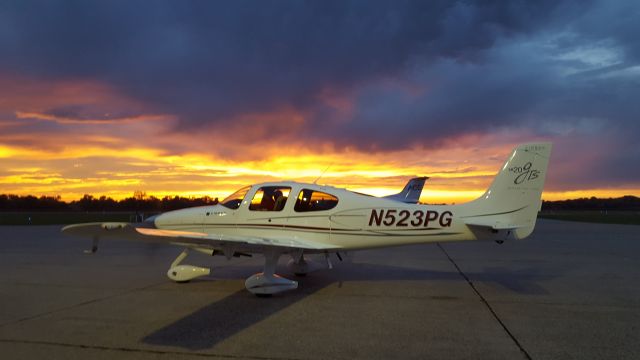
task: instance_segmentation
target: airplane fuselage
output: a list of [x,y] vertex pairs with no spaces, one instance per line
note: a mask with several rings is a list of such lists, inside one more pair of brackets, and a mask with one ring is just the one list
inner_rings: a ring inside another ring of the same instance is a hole
[[[422,243],[484,239],[493,240],[507,235],[494,233],[480,234],[471,230],[460,218],[461,214],[457,206],[409,204],[387,199],[374,197],[328,186],[290,182],[255,184],[246,194],[237,209],[231,209],[222,205],[206,206],[174,211],[160,215],[155,221],[156,228],[162,229],[201,232],[211,235],[227,235],[232,236],[289,239],[305,239],[320,243],[334,245],[345,250],[350,250]],[[283,207],[278,212],[259,209],[252,210],[250,205],[261,188],[280,187],[286,185],[289,189],[289,195]],[[328,210],[307,211],[296,208],[296,203],[303,192],[309,190],[330,195],[338,200],[335,206]]]

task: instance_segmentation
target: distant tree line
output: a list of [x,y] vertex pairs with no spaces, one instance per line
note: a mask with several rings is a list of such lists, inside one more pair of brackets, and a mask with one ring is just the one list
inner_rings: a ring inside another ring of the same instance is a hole
[[563,210],[609,210],[632,211],[640,211],[640,198],[633,196],[625,196],[618,198],[609,198],[605,199],[593,197],[589,198],[582,198],[570,200],[552,201],[543,201],[542,208],[543,211]]
[[[197,198],[193,197],[167,196],[160,198],[149,196],[142,192],[135,192],[133,196],[118,201],[104,195],[98,198],[91,195],[84,195],[81,199],[68,202],[63,202],[59,196],[42,196],[38,197],[30,195],[23,196],[0,194],[0,211],[73,211],[96,212],[115,212],[119,211],[138,212],[161,212],[197,206],[214,205],[218,203],[218,199],[207,196]],[[604,199],[596,197],[557,201],[543,201],[542,211],[565,210],[623,210],[640,211],[640,198],[633,196],[623,196],[625,197]]]
[[167,196],[160,198],[153,196],[146,196],[146,194],[137,191],[134,196],[119,200],[115,200],[109,197],[103,196],[97,198],[91,195],[85,195],[80,199],[69,202],[65,202],[61,200],[60,196],[44,196],[38,197],[30,195],[23,196],[15,195],[0,195],[0,211],[72,211],[95,212],[116,212],[120,211],[139,212],[162,212],[195,206],[214,205],[218,203],[218,199],[207,196],[197,198],[193,197]]

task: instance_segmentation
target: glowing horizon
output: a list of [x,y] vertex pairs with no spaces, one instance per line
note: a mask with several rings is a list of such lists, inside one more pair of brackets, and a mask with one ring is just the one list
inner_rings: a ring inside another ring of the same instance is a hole
[[[382,196],[397,193],[411,176],[429,176],[421,198],[423,203],[463,203],[481,196],[488,186],[512,147],[502,146],[502,161],[493,148],[475,162],[468,160],[459,160],[464,166],[451,167],[459,157],[467,158],[469,149],[461,148],[454,151],[450,148],[442,149],[452,158],[429,165],[429,160],[423,160],[419,151],[413,150],[371,155],[350,150],[346,161],[344,153],[285,155],[250,161],[233,161],[216,159],[202,154],[164,155],[160,149],[137,147],[122,149],[111,149],[103,147],[67,147],[53,151],[30,150],[25,148],[0,146],[0,161],[6,163],[18,163],[22,165],[13,168],[5,166],[6,175],[0,177],[0,194],[60,196],[63,201],[77,200],[86,194],[96,197],[105,196],[118,200],[132,196],[135,191],[143,191],[149,196],[159,197],[172,196],[223,198],[244,185],[272,181],[288,180],[311,183],[320,177],[319,183],[344,188],[377,196]],[[590,197],[610,198],[640,193],[637,188],[549,189],[543,193],[543,200],[560,200]],[[83,175],[83,166],[97,162],[101,162],[99,169],[87,175]],[[63,165],[57,169],[41,165],[51,162]],[[406,166],[398,163],[397,158],[406,159]],[[126,166],[128,170],[119,170],[120,165]],[[75,177],[65,172],[78,172]],[[429,150],[432,155],[439,151]]]

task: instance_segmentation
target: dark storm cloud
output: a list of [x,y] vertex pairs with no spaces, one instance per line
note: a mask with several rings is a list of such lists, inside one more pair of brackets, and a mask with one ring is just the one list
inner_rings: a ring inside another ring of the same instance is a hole
[[112,2],[38,2],[21,1],[2,5],[2,33],[0,43],[5,53],[0,59],[2,69],[45,78],[89,77],[109,82],[135,98],[144,100],[180,117],[187,125],[218,121],[244,113],[269,111],[288,104],[302,109],[312,106],[322,88],[350,89],[364,82],[401,73],[411,61],[432,61],[442,57],[473,61],[479,56],[478,52],[491,47],[498,38],[535,29],[553,14],[557,1],[539,2],[517,1],[502,2],[400,1],[370,1],[266,2],[240,1],[218,2],[207,1],[186,3],[134,1]]
[[476,61],[469,63],[455,59],[439,59],[407,75],[408,79],[428,87],[423,97],[400,96],[386,89],[377,94],[365,93],[360,98],[359,115],[349,124],[356,130],[371,126],[366,119],[381,119],[374,122],[378,127],[372,131],[387,135],[385,141],[402,141],[400,129],[429,130],[434,139],[466,129],[473,131],[510,126],[525,127],[544,132],[536,123],[548,121],[569,126],[579,124],[586,118],[597,118],[605,122],[607,127],[625,131],[638,130],[640,76],[640,42],[633,39],[640,31],[640,8],[635,1],[623,2],[604,2],[575,7],[568,3],[559,3],[554,14],[540,19],[539,26],[518,37],[509,40],[498,34],[492,47],[476,53]]
[[520,46],[506,48],[499,54],[493,54],[481,63],[465,64],[449,60],[439,61],[424,68],[417,74],[411,74],[412,79],[426,88],[422,95],[412,96],[396,89],[383,87],[366,89],[358,94],[356,112],[346,126],[346,134],[357,133],[362,134],[361,140],[383,148],[395,148],[407,142],[435,141],[460,134],[490,132],[504,128],[525,129],[542,136],[583,135],[594,135],[603,130],[619,130],[622,135],[637,135],[640,104],[638,94],[640,90],[639,73],[630,78],[619,74],[586,74],[564,75],[557,68],[560,62],[549,59],[541,60],[528,58],[531,50],[521,52]]

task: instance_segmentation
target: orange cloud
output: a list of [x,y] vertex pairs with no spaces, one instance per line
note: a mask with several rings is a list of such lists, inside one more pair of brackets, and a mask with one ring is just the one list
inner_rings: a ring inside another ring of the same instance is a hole
[[32,111],[36,112],[72,104],[79,105],[89,105],[96,106],[107,105],[113,108],[126,108],[132,111],[145,108],[144,104],[127,97],[121,95],[112,87],[96,81],[80,79],[76,80],[65,80],[52,82],[39,80],[35,78],[18,77],[0,73],[0,110],[7,110],[12,112],[21,111],[28,112]]
[[141,115],[122,117],[99,119],[83,119],[64,116],[60,116],[36,112],[31,112],[17,111],[15,114],[18,119],[32,119],[48,121],[52,121],[61,124],[80,124],[85,125],[108,124],[117,124],[144,121],[166,120],[173,118],[166,115]]

